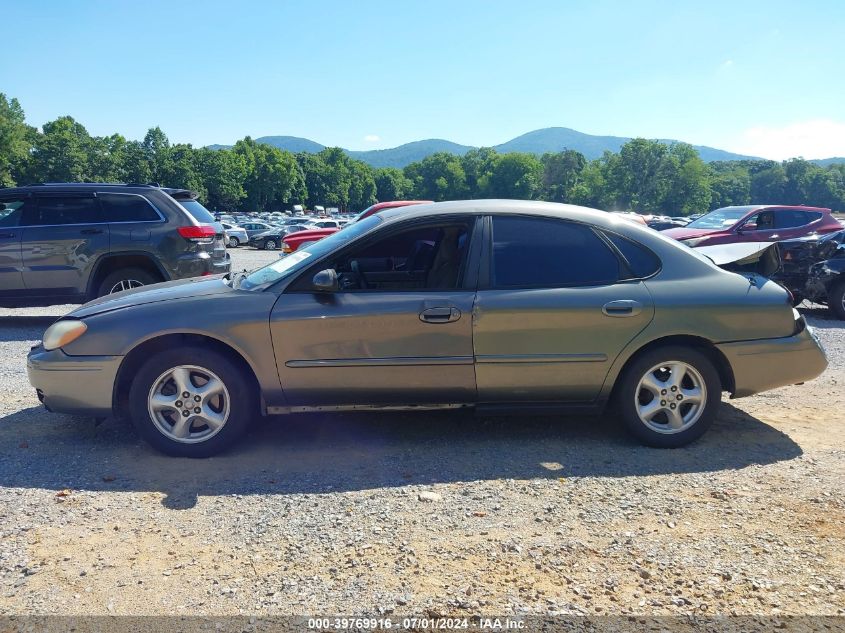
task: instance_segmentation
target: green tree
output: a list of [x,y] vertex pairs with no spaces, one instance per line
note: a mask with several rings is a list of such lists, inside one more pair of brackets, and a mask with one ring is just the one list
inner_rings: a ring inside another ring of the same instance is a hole
[[493,197],[530,200],[536,198],[541,189],[543,170],[543,165],[533,154],[523,153],[509,153],[501,156],[494,166],[488,189]]
[[671,183],[660,208],[662,213],[670,215],[690,215],[694,213],[704,213],[709,209],[712,195],[711,191],[710,172],[696,150],[690,145],[683,143],[675,143],[669,147],[668,153],[664,164],[663,175]]
[[76,182],[92,180],[89,170],[89,156],[92,140],[85,128],[71,117],[66,116],[47,123],[43,127],[43,133],[37,136],[30,166],[33,180],[61,182]]
[[387,201],[408,199],[412,194],[413,184],[404,174],[400,169],[387,167],[375,170],[374,177],[376,188],[376,198],[380,201]]
[[545,200],[557,202],[572,202],[576,187],[582,182],[582,174],[587,164],[584,154],[573,150],[566,150],[558,153],[546,153],[541,158],[543,168],[542,189],[541,197]]
[[246,194],[241,203],[241,210],[248,211],[282,210],[290,203],[303,203],[307,195],[306,184],[302,169],[293,154],[265,144],[256,143],[253,139],[247,137],[236,143],[232,151],[242,159],[246,176],[243,185]]
[[459,159],[465,175],[466,185],[466,197],[471,198],[481,198],[490,197],[489,189],[494,169],[500,157],[494,149],[487,147],[470,150]]
[[207,194],[207,201],[210,208],[226,211],[237,209],[240,201],[247,196],[243,184],[247,177],[246,162],[243,156],[230,150],[212,150],[204,148],[196,151],[195,162]]
[[36,130],[26,125],[24,111],[16,98],[9,100],[4,93],[0,93],[0,187],[16,185],[16,176],[25,170],[31,144]]
[[750,186],[751,194],[751,202],[755,204],[766,203],[776,203],[784,199],[784,195],[787,179],[784,168],[779,164],[773,164],[773,166],[763,169],[751,175],[751,182]]
[[436,201],[463,199],[468,193],[466,176],[459,157],[446,152],[437,152],[416,163],[407,166],[404,171],[405,175],[413,182],[415,196],[420,199],[430,199]]

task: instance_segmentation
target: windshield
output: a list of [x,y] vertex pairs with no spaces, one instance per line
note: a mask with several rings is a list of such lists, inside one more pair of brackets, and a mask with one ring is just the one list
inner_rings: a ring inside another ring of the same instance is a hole
[[200,203],[196,200],[178,200],[179,204],[199,223],[212,224],[215,222],[214,216]]
[[731,227],[748,213],[749,208],[722,208],[710,212],[688,224],[683,228],[708,229],[723,229]]
[[383,220],[377,216],[372,216],[360,222],[354,223],[343,229],[309,245],[301,247],[296,251],[264,267],[253,271],[242,280],[239,287],[248,290],[273,284],[301,270],[317,259],[325,255],[367,232]]

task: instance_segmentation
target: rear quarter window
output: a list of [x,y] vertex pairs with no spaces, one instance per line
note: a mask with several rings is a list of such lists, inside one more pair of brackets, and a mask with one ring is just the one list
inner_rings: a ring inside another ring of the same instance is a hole
[[186,200],[176,200],[196,221],[202,224],[211,224],[215,223],[215,219],[212,213],[205,208],[201,203],[196,200],[184,199]]
[[640,244],[630,239],[614,233],[608,232],[603,233],[619,251],[625,260],[631,273],[630,278],[645,278],[651,276],[659,271],[661,267],[661,261],[651,250]]
[[132,194],[123,194],[101,193],[98,194],[103,210],[105,221],[110,222],[137,222],[160,221],[161,217],[149,202],[143,196]]

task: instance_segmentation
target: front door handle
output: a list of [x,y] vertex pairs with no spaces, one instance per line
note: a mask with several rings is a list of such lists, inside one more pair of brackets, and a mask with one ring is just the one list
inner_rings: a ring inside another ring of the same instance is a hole
[[15,233],[0,233],[0,238],[4,239],[17,237]]
[[455,307],[435,307],[424,310],[419,316],[420,320],[427,323],[444,323],[453,322],[459,320],[461,316],[461,313],[459,309]]
[[642,303],[634,300],[614,300],[603,305],[602,311],[605,315],[613,317],[626,317],[635,316],[641,313],[642,309]]
[[93,235],[102,234],[104,230],[100,229],[83,229],[85,230],[81,230],[81,234],[86,235]]

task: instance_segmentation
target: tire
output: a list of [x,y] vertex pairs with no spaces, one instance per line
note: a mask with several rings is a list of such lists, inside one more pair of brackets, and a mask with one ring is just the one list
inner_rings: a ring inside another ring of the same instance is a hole
[[[257,411],[254,389],[245,375],[243,369],[223,354],[203,348],[187,346],[159,352],[141,366],[131,385],[128,405],[130,418],[139,435],[157,450],[172,456],[203,458],[218,454],[235,444],[246,432]],[[202,389],[213,381],[220,381],[223,390],[218,390],[203,402]],[[186,399],[178,393],[176,375],[189,395]],[[237,407],[231,398],[232,394],[243,402]],[[209,418],[193,415],[198,409]]]
[[[162,281],[144,269],[136,268],[123,268],[112,272],[105,277],[98,288],[96,297],[102,297],[109,294],[123,290],[140,287]],[[121,284],[127,287],[120,288]]]
[[240,243],[237,237],[229,237],[228,243],[228,247],[231,248],[236,248],[240,246]]
[[828,294],[828,306],[833,313],[840,319],[845,320],[845,281],[840,281],[832,287]]
[[[644,445],[661,448],[673,448],[686,445],[701,437],[712,424],[718,411],[721,399],[721,380],[713,363],[706,354],[694,349],[680,346],[664,346],[649,351],[636,358],[624,372],[615,394],[615,406],[626,429]],[[681,375],[681,385],[674,384],[673,374]],[[674,365],[676,369],[668,373],[661,365]],[[696,388],[700,397],[694,402]]]
[[275,240],[269,239],[263,243],[263,249],[266,250],[276,250],[277,246]]

